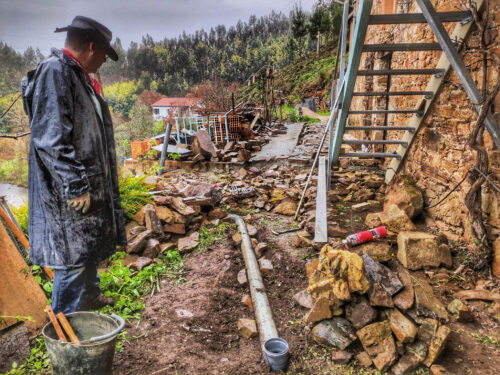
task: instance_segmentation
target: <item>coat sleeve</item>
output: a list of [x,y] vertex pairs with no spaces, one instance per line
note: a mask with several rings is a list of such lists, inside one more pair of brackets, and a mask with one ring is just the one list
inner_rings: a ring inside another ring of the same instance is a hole
[[63,70],[59,64],[49,63],[41,66],[36,79],[36,86],[32,101],[31,141],[36,153],[51,176],[62,188],[64,196],[68,199],[80,196],[89,190],[89,185],[84,166],[76,158],[73,142],[74,105],[71,85],[72,79],[68,72]]

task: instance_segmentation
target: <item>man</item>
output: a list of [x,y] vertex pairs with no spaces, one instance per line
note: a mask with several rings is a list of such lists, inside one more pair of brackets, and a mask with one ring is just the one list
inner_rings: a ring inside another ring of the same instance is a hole
[[112,121],[107,104],[100,94],[100,86],[88,74],[97,72],[108,56],[115,61],[119,58],[110,45],[112,34],[105,26],[90,18],[77,15],[69,26],[54,30],[58,32],[68,31],[64,50],[52,49],[52,54],[22,80],[23,105],[30,121],[31,135],[29,158],[29,219],[30,259],[33,264],[55,268],[52,296],[52,307],[55,313],[94,309],[113,302],[101,294],[97,265],[116,251],[117,246],[126,244],[122,210],[120,202]]

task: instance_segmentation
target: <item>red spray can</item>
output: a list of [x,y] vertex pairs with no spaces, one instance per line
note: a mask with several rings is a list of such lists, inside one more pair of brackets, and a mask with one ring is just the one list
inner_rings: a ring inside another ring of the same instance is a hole
[[387,234],[387,229],[383,226],[382,226],[368,230],[352,234],[346,237],[346,239],[342,240],[343,243],[347,249],[351,246],[355,246],[374,240],[372,239],[384,238]]

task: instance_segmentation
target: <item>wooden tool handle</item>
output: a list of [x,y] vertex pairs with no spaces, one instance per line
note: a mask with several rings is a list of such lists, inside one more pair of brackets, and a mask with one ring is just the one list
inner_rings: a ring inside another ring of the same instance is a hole
[[47,305],[45,309],[54,328],[59,339],[63,341],[63,342],[67,342],[67,340],[59,323],[50,305]]
[[61,312],[57,314],[57,318],[58,318],[64,330],[70,339],[72,343],[79,344],[80,342],[73,330],[65,315]]

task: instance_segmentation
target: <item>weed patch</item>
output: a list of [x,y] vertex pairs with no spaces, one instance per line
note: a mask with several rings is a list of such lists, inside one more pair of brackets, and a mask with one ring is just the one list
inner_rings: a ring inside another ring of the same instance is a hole
[[199,232],[200,234],[200,244],[197,250],[202,251],[217,242],[222,240],[227,232],[234,229],[236,226],[236,224],[230,223],[221,223],[220,225],[214,226],[205,226],[201,228]]

